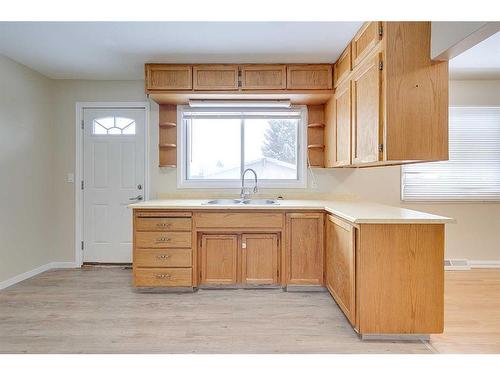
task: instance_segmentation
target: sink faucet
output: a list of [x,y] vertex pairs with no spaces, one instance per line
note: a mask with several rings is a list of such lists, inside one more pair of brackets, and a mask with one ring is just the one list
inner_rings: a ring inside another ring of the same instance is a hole
[[241,199],[248,199],[249,195],[246,191],[245,186],[245,174],[249,171],[253,173],[254,177],[255,185],[253,189],[253,193],[257,193],[258,191],[258,187],[257,185],[258,181],[257,174],[254,169],[248,168],[244,170],[244,171],[241,178],[241,190],[240,195]]

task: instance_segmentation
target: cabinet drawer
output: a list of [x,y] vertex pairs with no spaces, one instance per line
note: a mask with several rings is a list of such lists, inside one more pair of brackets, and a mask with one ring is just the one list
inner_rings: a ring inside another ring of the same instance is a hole
[[182,286],[192,286],[192,268],[136,268],[134,271],[134,283],[136,287],[159,287],[163,286],[167,287]]
[[146,65],[146,78],[147,90],[192,90],[192,67],[187,65],[174,65],[152,64],[150,65]]
[[136,232],[135,237],[136,247],[139,248],[191,248],[191,244],[192,236],[191,232]]
[[363,59],[378,43],[382,38],[382,22],[368,22],[363,26],[354,38],[352,44],[352,56],[353,66],[357,66]]
[[286,65],[245,65],[241,67],[242,90],[281,90],[286,88]]
[[334,68],[334,85],[335,87],[348,76],[352,69],[351,56],[351,44],[349,44],[337,61]]
[[238,65],[198,65],[193,68],[194,90],[238,90]]
[[137,249],[134,253],[134,265],[141,267],[192,267],[192,249]]
[[280,213],[269,213],[265,212],[255,213],[227,213],[219,212],[217,213],[201,212],[195,214],[195,225],[199,228],[281,228],[283,225],[283,215]]
[[292,65],[287,67],[287,89],[303,89],[307,90],[309,89],[314,90],[331,89],[333,84],[332,73],[332,65]]
[[141,231],[191,231],[191,218],[138,218],[136,221],[136,230]]

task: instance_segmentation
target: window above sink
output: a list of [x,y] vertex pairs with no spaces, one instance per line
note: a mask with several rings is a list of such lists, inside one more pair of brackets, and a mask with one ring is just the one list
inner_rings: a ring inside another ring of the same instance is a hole
[[178,106],[178,169],[178,188],[241,188],[241,173],[247,168],[253,168],[258,174],[259,188],[302,188],[307,186],[306,176],[307,154],[306,140],[307,106],[293,106],[289,108],[237,108],[231,107],[209,108],[193,108],[189,106]]

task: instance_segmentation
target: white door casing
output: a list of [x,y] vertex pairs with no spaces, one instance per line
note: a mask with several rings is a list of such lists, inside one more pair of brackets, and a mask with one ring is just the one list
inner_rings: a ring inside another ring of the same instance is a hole
[[132,259],[132,224],[131,213],[127,205],[136,201],[130,198],[145,195],[145,133],[146,113],[145,109],[103,108],[84,108],[83,113],[83,184],[83,237],[84,245],[83,262],[114,263],[130,263]]

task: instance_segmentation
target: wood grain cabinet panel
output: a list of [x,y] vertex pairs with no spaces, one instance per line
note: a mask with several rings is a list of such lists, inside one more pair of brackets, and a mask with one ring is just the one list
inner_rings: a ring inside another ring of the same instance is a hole
[[134,252],[134,257],[133,261],[135,266],[140,267],[192,267],[192,249],[136,249]]
[[244,65],[240,67],[241,73],[241,86],[243,90],[281,90],[286,88],[286,65]]
[[304,285],[323,285],[323,235],[324,231],[323,222],[323,213],[290,213],[286,215],[286,243],[287,275],[287,284]]
[[332,89],[333,82],[332,75],[332,66],[327,64],[315,64],[311,65],[291,65],[287,66],[287,90],[327,90]]
[[379,161],[381,154],[379,148],[382,131],[382,114],[381,97],[382,75],[380,68],[381,54],[376,54],[359,66],[353,75],[352,82],[352,104],[353,108],[352,131],[352,160],[353,164]]
[[238,272],[237,262],[238,246],[238,235],[220,235],[208,234],[202,235],[201,256],[201,275],[200,284],[205,285],[211,284],[213,285],[236,284]]
[[137,287],[188,287],[192,286],[192,268],[136,268],[134,271],[134,285]]
[[352,69],[352,63],[351,44],[349,44],[337,61],[334,66],[334,86],[337,87],[339,83],[345,80],[349,75]]
[[370,51],[379,43],[382,38],[382,22],[375,21],[373,22],[367,22],[358,32],[354,38],[352,42],[352,53],[353,65],[357,66]]
[[195,227],[200,228],[220,229],[229,228],[255,228],[278,229],[283,227],[283,214],[274,212],[237,212],[237,213],[225,211],[227,212],[197,212],[195,215]]
[[336,147],[335,148],[335,158],[333,166],[346,166],[351,164],[351,124],[352,112],[351,99],[352,101],[351,92],[351,82],[348,81],[337,87],[334,98],[335,104],[335,118],[336,130],[334,135]]
[[238,65],[196,65],[193,69],[194,90],[203,91],[230,90],[238,90]]
[[191,218],[137,218],[136,223],[136,230],[139,231],[191,231],[192,226],[192,222]]
[[192,241],[192,237],[191,232],[145,232],[137,231],[135,234],[135,243],[137,248],[191,248]]
[[193,88],[192,81],[192,67],[188,65],[160,64],[146,64],[146,90],[163,90],[167,91],[190,90]]
[[326,272],[326,286],[350,322],[355,326],[355,307],[356,303],[355,294],[355,228],[350,224],[328,214],[326,226],[326,253],[325,260],[326,264],[325,268]]
[[278,275],[279,270],[278,255],[279,251],[278,244],[278,234],[242,234],[242,261],[241,278],[243,284],[269,285],[278,284],[279,280]]

